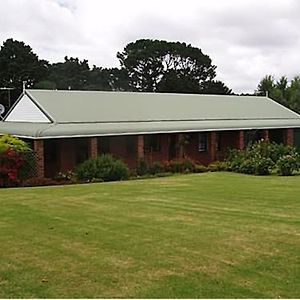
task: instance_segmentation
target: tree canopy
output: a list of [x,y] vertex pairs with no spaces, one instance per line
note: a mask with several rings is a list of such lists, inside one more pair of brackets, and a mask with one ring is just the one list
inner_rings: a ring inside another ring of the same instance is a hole
[[[11,39],[7,39],[0,48],[0,87],[10,87],[15,89],[12,93],[12,98],[16,99],[22,89],[23,82],[26,82],[26,87],[30,88],[49,89],[96,90],[108,90],[185,93],[226,94],[233,93],[223,82],[215,80],[216,74],[216,68],[208,55],[202,53],[201,49],[192,46],[185,43],[145,39],[138,40],[127,45],[122,52],[118,52],[117,56],[120,62],[120,68],[105,68],[94,66],[90,69],[88,60],[71,57],[65,57],[63,62],[51,63],[38,57],[33,51],[31,47],[23,42]],[[3,92],[0,96],[3,98]]]
[[33,87],[35,83],[39,81],[46,76],[48,69],[49,65],[46,60],[40,60],[36,54],[32,50],[30,46],[24,44],[24,42],[17,41],[12,39],[8,39],[2,45],[0,51],[0,86],[5,87],[12,87],[17,89],[21,89],[24,81],[26,81],[26,87]]
[[86,60],[81,61],[77,58],[70,57],[69,59],[66,55],[64,62],[55,63],[50,66],[49,69],[48,75],[43,81],[38,83],[35,87],[43,88],[43,84],[48,83],[52,83],[53,87],[57,89],[67,89],[82,90],[87,84],[89,74],[90,70],[89,68],[88,61]]
[[226,94],[231,92],[225,85],[213,81],[216,75],[215,69],[216,69],[208,55],[203,54],[201,50],[185,43],[175,42],[169,42],[160,40],[140,39],[127,45],[122,52],[118,52],[117,55],[121,65],[121,69],[125,71],[128,77],[128,85],[132,91],[157,92],[201,93],[210,92],[210,87],[212,87],[220,93]]
[[26,45],[22,42],[11,39],[7,39],[0,48],[0,88],[12,88],[13,90],[7,92],[1,90],[0,97],[1,103],[7,107],[15,101],[22,91],[23,82],[26,82],[26,87],[33,87],[39,81],[47,75],[49,65],[46,60],[40,60],[36,54],[32,50],[30,46]]
[[259,82],[256,92],[257,95],[265,95],[268,93],[269,97],[287,107],[299,113],[300,113],[300,76],[296,76],[289,81],[285,75],[281,77],[277,80],[271,75],[267,75]]
[[93,66],[93,68],[90,72],[87,86],[84,88],[87,90],[96,90],[111,91],[109,90],[116,91],[118,90],[123,91],[128,91],[129,89],[126,73],[124,71],[117,68],[104,68]]

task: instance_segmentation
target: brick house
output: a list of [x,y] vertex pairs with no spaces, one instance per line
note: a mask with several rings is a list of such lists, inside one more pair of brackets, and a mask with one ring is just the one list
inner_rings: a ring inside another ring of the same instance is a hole
[[64,172],[70,170],[83,161],[100,153],[110,153],[126,162],[133,169],[140,158],[152,161],[161,161],[179,158],[186,156],[202,164],[207,164],[213,161],[223,159],[229,147],[242,149],[249,142],[263,138],[281,143],[294,144],[294,130],[300,127],[300,116],[294,112],[266,97],[174,94],[115,92],[75,91],[25,90],[0,124],[0,134],[8,133],[19,137],[30,143],[38,155],[38,172],[40,177],[52,177],[60,171]]

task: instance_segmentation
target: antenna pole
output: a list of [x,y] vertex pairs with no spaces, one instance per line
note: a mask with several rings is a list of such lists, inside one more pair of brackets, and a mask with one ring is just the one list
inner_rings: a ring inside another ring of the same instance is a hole
[[7,91],[8,95],[8,108],[12,107],[11,106],[11,90],[13,90],[16,88],[6,87],[0,87],[0,91]]
[[5,107],[1,104],[0,105],[0,120],[2,120],[3,122],[4,119],[2,115],[5,111]]
[[10,93],[10,88],[8,91],[8,105],[10,109],[11,106]]

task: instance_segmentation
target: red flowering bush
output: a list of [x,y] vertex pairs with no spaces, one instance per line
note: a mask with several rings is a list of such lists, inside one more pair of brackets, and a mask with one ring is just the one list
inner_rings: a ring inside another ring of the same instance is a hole
[[24,169],[28,164],[29,160],[27,158],[27,154],[31,152],[30,147],[26,143],[19,139],[8,135],[0,136],[0,187],[14,186],[18,185],[23,177],[23,173]]
[[17,152],[10,148],[8,148],[8,149],[1,153],[0,154],[0,186],[13,186],[17,185],[19,181],[18,174],[20,169],[23,164],[24,160],[22,157],[22,154]]

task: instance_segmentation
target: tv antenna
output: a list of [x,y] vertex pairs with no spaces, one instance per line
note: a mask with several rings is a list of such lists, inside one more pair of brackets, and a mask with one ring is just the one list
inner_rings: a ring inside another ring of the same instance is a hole
[[4,120],[2,119],[4,119],[2,116],[3,113],[4,115],[5,109],[4,105],[0,104],[0,119]]
[[11,105],[11,99],[10,94],[11,90],[13,90],[16,88],[4,87],[0,87],[0,90],[7,91],[8,93],[8,106],[10,109]]

